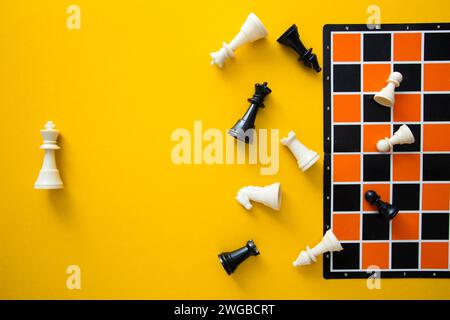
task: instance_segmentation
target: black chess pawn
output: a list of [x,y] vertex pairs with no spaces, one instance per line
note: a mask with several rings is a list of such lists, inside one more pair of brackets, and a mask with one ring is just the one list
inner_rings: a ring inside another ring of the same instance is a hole
[[255,92],[252,98],[247,99],[251,104],[243,117],[236,122],[236,124],[227,132],[233,137],[246,143],[252,142],[252,136],[253,132],[247,130],[255,128],[255,121],[257,113],[259,108],[264,108],[265,106],[263,102],[266,96],[271,93],[271,89],[267,85],[267,81],[262,84],[255,84]]
[[376,206],[378,210],[382,217],[386,220],[391,220],[398,214],[399,210],[395,207],[392,205],[381,200],[381,198],[375,191],[371,190],[370,190],[365,193],[365,199],[372,205]]
[[245,260],[251,256],[256,256],[260,254],[256,246],[252,240],[249,240],[245,246],[241,248],[231,252],[225,252],[218,255],[219,259],[221,263],[228,275],[232,274],[238,266],[240,264]]
[[318,60],[316,55],[312,53],[312,48],[307,49],[301,41],[300,38],[297,27],[294,23],[277,41],[281,44],[287,46],[291,48],[297,52],[299,56],[299,61],[302,60],[305,66],[313,69],[317,72],[321,72],[321,68],[319,65]]

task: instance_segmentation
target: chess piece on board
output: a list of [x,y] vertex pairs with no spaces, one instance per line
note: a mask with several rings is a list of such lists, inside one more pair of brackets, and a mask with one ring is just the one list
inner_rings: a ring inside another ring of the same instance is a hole
[[314,164],[318,161],[320,157],[315,151],[311,150],[305,146],[297,139],[294,131],[290,131],[288,134],[288,137],[286,137],[281,140],[281,144],[288,147],[293,154],[297,160],[298,166],[303,172],[307,170]]
[[392,72],[389,77],[387,81],[387,85],[378,93],[374,96],[374,100],[379,104],[386,107],[391,107],[394,105],[395,101],[395,88],[399,87],[403,79],[403,77],[401,73],[397,72]]
[[222,68],[227,58],[234,58],[234,52],[240,47],[244,44],[248,42],[253,42],[262,38],[266,37],[268,33],[266,29],[258,17],[254,13],[250,13],[245,22],[241,27],[240,31],[230,43],[228,44],[224,42],[222,48],[219,50],[210,54],[212,58],[211,65],[215,64],[220,68]]
[[255,128],[255,122],[257,114],[259,108],[265,108],[264,99],[273,91],[267,86],[267,82],[260,84],[255,84],[255,92],[252,98],[247,99],[251,104],[245,114],[242,118],[238,120],[232,128],[228,130],[228,134],[229,134],[235,138],[246,143],[250,143],[252,140],[252,131],[247,132],[247,130]]
[[376,192],[372,190],[368,190],[365,194],[365,198],[371,205],[375,206],[382,217],[386,220],[391,220],[397,215],[399,211],[397,208],[390,204],[381,200],[381,198]]
[[380,152],[387,152],[391,151],[394,145],[411,144],[415,142],[415,139],[413,134],[407,125],[402,125],[394,134],[391,138],[387,138],[382,139],[377,142],[377,150]]
[[279,210],[281,206],[282,196],[280,183],[275,183],[264,187],[252,186],[248,186],[240,189],[237,194],[236,199],[238,202],[248,210],[250,210],[252,207],[251,201],[255,201],[263,204],[275,210]]
[[300,39],[297,26],[294,23],[290,28],[286,30],[283,34],[277,41],[281,44],[291,48],[296,51],[299,56],[299,60],[303,61],[303,64],[308,67],[313,69],[317,72],[321,72],[321,68],[319,65],[318,60],[316,55],[312,53],[313,48],[307,49],[306,48]]
[[45,153],[42,167],[39,174],[37,181],[35,183],[35,189],[59,189],[63,188],[63,183],[60,176],[59,171],[56,166],[55,155],[55,151],[61,148],[56,144],[59,133],[59,131],[55,129],[55,125],[52,121],[48,121],[45,125],[45,129],[40,130],[43,140],[43,143],[40,148],[45,150]]
[[312,263],[317,261],[317,257],[322,254],[326,252],[332,252],[344,250],[340,243],[336,236],[335,236],[331,230],[328,230],[323,237],[320,243],[311,249],[307,245],[306,250],[302,251],[297,258],[293,263],[295,267],[312,264]]
[[254,240],[249,240],[245,246],[234,251],[230,252],[224,252],[218,255],[220,261],[227,274],[231,275],[240,264],[244,261],[251,256],[256,256],[260,254],[256,246],[253,241]]

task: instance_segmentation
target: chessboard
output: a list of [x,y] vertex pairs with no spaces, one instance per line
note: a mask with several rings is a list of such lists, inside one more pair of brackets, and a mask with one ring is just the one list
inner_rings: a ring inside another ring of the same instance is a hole
[[[324,259],[324,277],[328,279],[339,278],[367,278],[376,271],[381,277],[400,278],[450,278],[449,245],[450,142],[450,24],[382,24],[372,31],[365,25],[326,25],[323,30],[324,44],[324,210],[324,232],[331,228],[342,244],[344,251],[325,254]],[[407,124],[415,136],[415,144],[395,146],[392,152],[382,153],[377,151],[376,144],[379,139],[390,136],[403,124]],[[391,108],[378,105],[372,97],[386,85],[386,80],[394,70],[403,74],[403,82],[395,91],[395,105]],[[382,220],[379,214],[364,198],[365,191],[375,190],[388,202],[399,208],[400,212],[392,221]]]

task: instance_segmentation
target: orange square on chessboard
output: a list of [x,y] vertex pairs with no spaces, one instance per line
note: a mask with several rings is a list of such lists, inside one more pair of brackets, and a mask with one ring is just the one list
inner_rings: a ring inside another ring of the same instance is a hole
[[338,62],[352,62],[361,61],[361,34],[333,34],[333,61]]
[[450,71],[450,63],[424,63],[424,91],[450,91],[450,81],[449,77]]
[[449,205],[450,197],[450,184],[427,184],[422,185],[423,191],[422,189],[423,194],[422,201],[422,210],[442,210],[447,211],[450,209]]
[[392,240],[419,240],[419,223],[420,217],[418,213],[399,213],[392,221]]
[[448,269],[449,265],[449,251],[448,242],[422,242],[421,249],[421,268],[426,269]]
[[360,240],[360,214],[333,214],[333,232],[339,240]]
[[363,84],[364,92],[379,92],[382,88],[386,86],[387,82],[386,82],[391,72],[391,64],[364,64],[363,69]]
[[421,121],[421,94],[397,94],[395,97],[395,107],[393,108],[393,112],[394,122],[417,122]]
[[364,135],[363,144],[363,152],[378,152],[376,145],[379,140],[391,136],[391,125],[371,125],[365,124],[363,127],[363,137]]
[[422,52],[422,37],[420,33],[395,33],[394,36],[394,61],[421,61]]
[[423,124],[423,147],[424,151],[446,151],[446,152],[450,151],[450,124],[435,124],[432,123],[428,124]]
[[389,267],[390,256],[389,243],[362,243],[362,268],[367,269],[371,266],[377,266],[382,269],[388,269]]
[[421,169],[420,156],[419,154],[398,154],[393,154],[393,181],[420,181],[420,173]]
[[359,154],[333,154],[333,181],[338,182],[353,182],[361,180],[361,168],[360,170],[361,164],[360,159],[361,159]]
[[333,97],[333,122],[361,122],[361,95],[346,94],[342,94],[338,95],[336,93]]
[[364,196],[367,191],[372,190],[376,192],[381,198],[382,200],[386,202],[390,202],[390,185],[388,184],[364,184],[363,187],[363,196],[362,194],[363,200],[362,198],[363,204],[363,209],[365,212],[370,211],[377,211],[376,207],[372,206],[365,198]]

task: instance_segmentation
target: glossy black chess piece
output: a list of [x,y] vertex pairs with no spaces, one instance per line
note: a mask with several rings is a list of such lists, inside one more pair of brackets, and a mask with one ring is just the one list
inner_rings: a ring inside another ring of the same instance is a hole
[[281,44],[287,46],[291,48],[297,52],[299,56],[299,60],[303,61],[304,65],[315,70],[316,72],[320,72],[321,68],[319,65],[318,60],[316,55],[312,53],[313,48],[307,49],[301,41],[300,38],[297,27],[294,23],[277,41]]
[[249,240],[245,246],[241,248],[231,252],[225,252],[218,255],[219,259],[221,263],[228,275],[232,274],[238,266],[240,264],[244,261],[251,256],[256,256],[260,254],[256,246],[252,240]]
[[252,142],[252,136],[253,132],[247,130],[255,128],[255,121],[257,113],[259,108],[264,108],[265,106],[263,102],[266,96],[271,93],[271,89],[267,86],[267,82],[260,84],[255,84],[255,92],[252,98],[247,99],[251,104],[243,117],[237,121],[233,127],[229,129],[228,133],[235,138],[246,143]]
[[376,206],[378,210],[382,217],[386,220],[391,220],[398,214],[399,210],[395,207],[392,205],[381,200],[381,198],[375,191],[371,190],[370,190],[365,193],[365,199],[372,205]]

